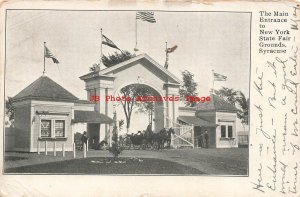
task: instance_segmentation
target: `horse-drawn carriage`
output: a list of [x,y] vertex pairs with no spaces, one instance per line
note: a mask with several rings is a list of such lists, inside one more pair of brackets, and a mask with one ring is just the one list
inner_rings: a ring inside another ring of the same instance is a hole
[[152,131],[153,130],[146,128],[148,129],[142,132],[140,131],[136,134],[127,134],[124,136],[120,136],[119,141],[119,146],[123,148],[124,149],[132,149],[130,148],[137,149],[153,149],[162,150],[166,148],[170,148],[171,140],[171,136],[172,132],[174,135],[174,129],[171,128],[167,129],[165,128],[156,133]]

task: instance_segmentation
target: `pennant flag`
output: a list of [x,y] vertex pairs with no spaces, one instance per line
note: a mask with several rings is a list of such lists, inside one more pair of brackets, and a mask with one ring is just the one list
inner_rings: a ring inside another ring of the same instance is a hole
[[214,73],[214,81],[226,81],[227,77],[223,75],[216,73]]
[[57,59],[45,45],[45,57],[48,58],[52,58],[53,62],[56,64],[60,63],[59,62]]
[[156,21],[154,17],[154,12],[148,12],[140,11],[136,13],[136,19],[140,19],[144,21],[146,21],[152,23],[156,23]]
[[169,57],[169,53],[170,53],[174,52],[177,48],[179,46],[175,45],[174,46],[170,48],[166,48],[166,59],[164,67],[167,69],[168,69],[169,64],[168,63]]
[[121,50],[109,39],[104,35],[102,35],[103,39],[102,44],[104,44],[113,48],[115,48],[121,51],[123,50]]
[[166,51],[166,53],[170,53],[174,52],[177,48],[177,45],[174,46],[170,48],[167,48]]

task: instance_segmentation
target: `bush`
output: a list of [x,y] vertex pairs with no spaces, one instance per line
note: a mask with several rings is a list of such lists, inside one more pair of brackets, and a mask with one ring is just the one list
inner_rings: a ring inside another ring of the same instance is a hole
[[122,150],[120,146],[118,146],[118,144],[114,142],[112,142],[112,144],[110,148],[109,147],[109,152],[113,154],[115,156],[113,157],[118,157],[119,155],[120,153],[121,155]]
[[119,155],[120,153],[121,155],[122,149],[118,144],[118,135],[116,131],[117,129],[116,125],[113,130],[112,143],[111,147],[109,148],[109,152],[113,154],[115,156],[113,157],[118,157]]

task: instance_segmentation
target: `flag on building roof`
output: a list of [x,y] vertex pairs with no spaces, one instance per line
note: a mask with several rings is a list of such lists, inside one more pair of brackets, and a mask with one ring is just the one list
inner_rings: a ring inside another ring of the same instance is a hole
[[177,45],[172,46],[174,47],[168,48],[166,49],[166,53],[172,53],[173,52],[177,49]]
[[156,23],[156,21],[154,17],[154,12],[142,11],[140,11],[136,13],[136,19],[140,19],[144,21],[146,21],[152,23]]
[[102,44],[104,44],[113,48],[115,48],[121,51],[113,42],[104,35],[101,36],[103,37]]
[[47,58],[51,58],[52,59],[54,63],[58,64],[59,62],[57,59],[47,47],[45,45],[45,57]]
[[[166,47],[166,59],[165,63],[164,68],[168,69],[169,64],[168,63],[169,57],[169,53],[170,53],[174,52],[177,48],[177,45],[172,46],[174,47],[168,48]],[[167,46],[167,42],[166,45]]]
[[214,73],[214,81],[226,81],[227,78],[228,77],[217,73]]

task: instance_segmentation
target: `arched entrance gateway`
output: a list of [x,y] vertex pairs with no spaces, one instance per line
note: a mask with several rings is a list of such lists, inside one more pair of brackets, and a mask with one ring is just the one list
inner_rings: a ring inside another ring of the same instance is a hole
[[[112,96],[116,97],[122,88],[132,84],[139,84],[146,87],[150,87],[156,94],[152,96],[157,96],[169,98],[174,97],[179,97],[179,88],[182,82],[170,72],[146,54],[142,54],[133,58],[108,68],[98,71],[89,73],[80,77],[85,83],[87,94],[87,99],[90,100],[91,96],[100,96],[99,101],[95,103],[95,110],[108,116],[113,118],[114,106],[117,102],[113,100],[108,100],[105,98]],[[171,127],[170,122],[176,121],[178,114],[179,103],[168,99],[168,100],[161,102],[155,102],[154,123],[153,129],[156,132],[165,127]],[[108,136],[112,136],[108,133],[112,130],[106,125],[102,125],[94,128],[91,124],[87,129],[88,132],[93,132],[95,135],[95,130],[97,130],[96,134],[101,137],[100,133],[105,133],[105,139],[110,141]]]
[[[123,106],[128,107],[125,102],[134,99],[138,105],[134,105],[134,109],[139,108],[139,106],[147,107],[147,103],[152,105],[150,107],[148,104],[149,110],[143,110],[153,114],[147,114],[152,117],[149,117],[147,122],[143,122],[143,128],[141,129],[146,129],[146,127],[149,123],[153,123],[152,129],[155,131],[159,131],[165,127],[164,112],[165,107],[164,106],[164,101],[163,99],[164,95],[155,88],[145,82],[139,77],[138,82],[134,83],[126,83],[122,86],[115,90],[113,96],[109,96],[107,100],[110,102],[118,103],[116,105],[117,106],[122,109],[122,113],[124,113]],[[135,90],[135,95],[127,95],[128,91],[130,88]],[[122,103],[121,101],[118,102],[117,99],[122,99]],[[137,131],[130,129],[130,133],[134,131]],[[133,105],[131,102],[129,106]],[[126,111],[128,115],[128,108]],[[133,122],[132,118],[130,122]],[[151,122],[150,118],[153,120]],[[127,122],[126,120],[125,126]],[[126,119],[126,114],[125,117]]]

